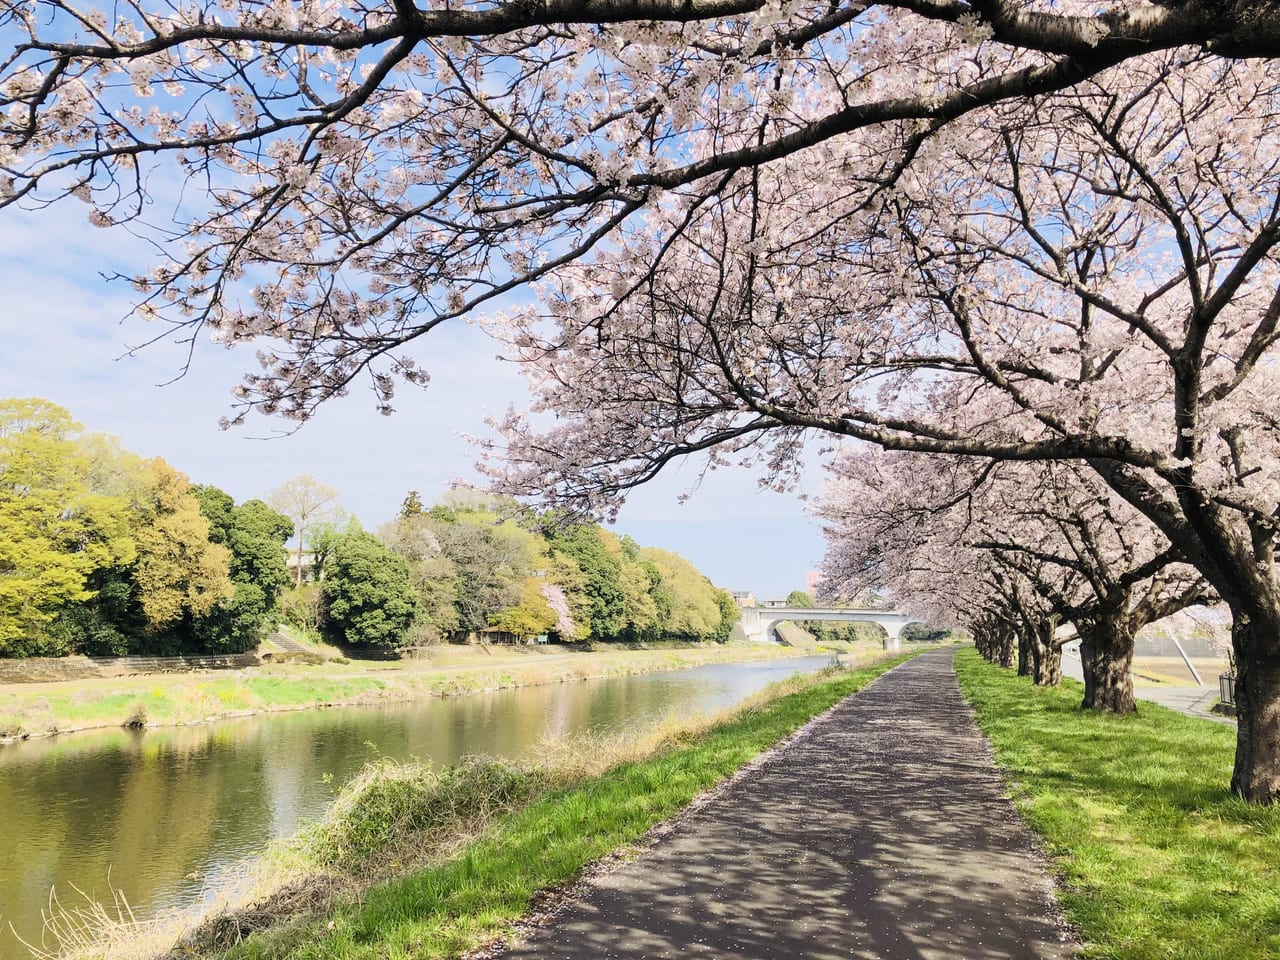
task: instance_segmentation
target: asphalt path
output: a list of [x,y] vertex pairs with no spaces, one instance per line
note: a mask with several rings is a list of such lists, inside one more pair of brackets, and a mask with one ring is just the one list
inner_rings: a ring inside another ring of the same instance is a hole
[[[1212,712],[1211,708],[1218,702],[1219,688],[1215,685],[1191,685],[1160,684],[1151,686],[1135,685],[1134,694],[1137,699],[1150,701],[1191,716],[1212,720],[1220,724],[1233,725],[1237,722],[1234,718]],[[1078,651],[1065,651],[1062,663],[1063,675],[1083,682],[1083,673]]]
[[610,958],[860,958],[866,960],[1047,960],[1071,957],[1076,949],[1053,901],[1052,886],[1027,829],[1018,817],[954,677],[949,649],[908,660],[832,710],[688,817],[636,859],[594,880],[582,894],[506,954],[514,958]]

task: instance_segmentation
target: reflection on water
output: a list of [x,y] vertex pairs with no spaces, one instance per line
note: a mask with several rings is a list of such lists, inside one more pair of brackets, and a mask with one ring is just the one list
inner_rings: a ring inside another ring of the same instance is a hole
[[294,833],[300,821],[321,815],[337,788],[375,756],[449,763],[472,753],[517,758],[546,738],[649,726],[667,716],[709,712],[736,702],[773,680],[826,664],[827,657],[748,664],[722,664],[674,672],[500,691],[421,703],[299,712],[146,732],[102,731],[0,747],[0,959],[29,956],[9,929],[10,923],[27,942],[40,944],[41,912],[55,886],[64,904],[76,903],[74,888],[108,903],[113,888],[122,892],[138,917],[191,905],[213,895],[231,866],[258,853],[270,839]]

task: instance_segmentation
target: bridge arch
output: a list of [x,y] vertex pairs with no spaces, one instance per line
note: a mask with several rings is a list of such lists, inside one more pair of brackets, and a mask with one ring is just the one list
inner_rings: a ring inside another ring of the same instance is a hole
[[771,604],[760,606],[741,608],[740,623],[748,640],[759,642],[771,642],[772,631],[778,622],[790,620],[827,621],[834,622],[868,622],[878,624],[888,634],[883,643],[884,650],[900,650],[902,630],[909,624],[921,622],[919,618],[896,611],[888,611],[853,608],[797,607]]

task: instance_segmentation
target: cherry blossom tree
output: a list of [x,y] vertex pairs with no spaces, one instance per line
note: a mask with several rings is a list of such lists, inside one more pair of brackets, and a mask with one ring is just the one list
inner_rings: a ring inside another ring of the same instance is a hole
[[[128,224],[162,245],[164,259],[135,277],[139,315],[159,321],[154,335],[256,344],[261,367],[240,386],[241,407],[302,419],[367,373],[381,408],[390,412],[396,380],[427,380],[411,342],[449,319],[485,313],[522,285],[542,283],[547,308],[488,318],[530,372],[544,407],[566,418],[551,432],[509,421],[510,489],[540,487],[549,471],[557,494],[607,513],[622,492],[688,453],[759,463],[770,482],[785,483],[808,432],[855,436],[890,447],[1003,459],[1081,459],[1142,513],[1208,578],[1234,612],[1241,716],[1234,789],[1260,802],[1280,796],[1280,589],[1271,558],[1280,479],[1273,468],[1277,210],[1276,10],[1258,0],[1158,5],[919,0],[851,5],[780,0],[574,0],[416,6],[411,0],[122,0],[110,13],[71,0],[0,5],[0,205],[33,209],[67,197],[83,202],[93,225]],[[986,421],[969,414],[976,393],[994,395]]]
[[[1080,1],[1024,4],[1001,0],[892,0],[867,4],[809,0],[552,0],[495,3],[397,0],[126,0],[108,7],[75,0],[32,0],[0,6],[0,205],[37,208],[63,196],[80,199],[96,227],[129,222],[164,245],[166,257],[136,277],[139,314],[166,322],[158,336],[206,334],[227,345],[259,340],[262,369],[239,387],[243,405],[300,419],[367,372],[381,407],[389,411],[396,378],[425,383],[427,374],[407,344],[450,318],[463,316],[594,251],[631,220],[677,196],[692,210],[740,180],[737,172],[789,156],[822,171],[838,138],[869,130],[880,144],[860,175],[887,178],[973,110],[1061,90],[1138,56],[1190,46],[1228,57],[1270,57],[1280,50],[1276,13],[1260,0],[1221,4],[1124,2],[1102,9]],[[165,172],[176,170],[188,185],[176,198]]]
[[[1144,516],[1116,495],[1088,468],[1072,462],[992,462],[924,454],[881,454],[859,449],[838,459],[820,509],[833,550],[826,574],[859,590],[870,582],[889,590],[935,591],[940,569],[961,562],[983,571],[985,584],[969,586],[990,598],[967,615],[979,621],[992,616],[1021,639],[1022,662],[1038,683],[1056,683],[1060,676],[1060,651],[1066,640],[1079,636],[1085,683],[1083,707],[1125,714],[1136,710],[1130,671],[1136,634],[1143,626],[1213,598],[1207,584]],[[1075,630],[1064,636],[1056,629],[1059,621],[1069,622]]]
[[951,124],[903,159],[877,131],[815,146],[808,153],[744,173],[711,202],[671,203],[606,253],[562,271],[544,293],[545,307],[515,315],[510,342],[531,373],[539,408],[560,418],[550,429],[515,415],[505,421],[508,489],[534,490],[552,476],[557,494],[608,512],[620,496],[676,458],[703,452],[712,464],[747,462],[778,483],[798,470],[803,441],[815,431],[862,439],[889,448],[1007,460],[1078,460],[1155,525],[1232,609],[1242,708],[1233,788],[1244,797],[1268,803],[1280,795],[1280,586],[1272,557],[1280,493],[1274,410],[1280,407],[1274,351],[1280,308],[1276,246],[1280,236],[1280,144],[1269,118],[1280,104],[1274,70],[1184,52],[1144,58],[1053,96],[985,108]]
[[893,608],[902,609],[929,623],[959,625],[973,632],[977,648],[993,662],[1018,670],[1020,675],[1035,675],[1034,640],[1045,612],[1030,609],[1022,598],[1035,595],[1006,570],[1000,567],[991,553],[967,547],[955,537],[942,537],[936,526],[937,512],[920,503],[880,497],[885,486],[875,483],[873,494],[861,500],[851,499],[847,472],[832,478],[817,510],[826,523],[827,548],[819,599],[828,602],[843,602],[870,592],[887,599]]

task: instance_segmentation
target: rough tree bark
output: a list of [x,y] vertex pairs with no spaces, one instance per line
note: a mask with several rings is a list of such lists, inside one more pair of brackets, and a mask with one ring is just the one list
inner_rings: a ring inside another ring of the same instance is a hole
[[1017,676],[1033,676],[1034,671],[1033,658],[1033,648],[1030,636],[1026,630],[1018,630],[1017,635]]
[[1081,657],[1085,687],[1082,708],[1124,715],[1137,712],[1131,673],[1134,644],[1134,632],[1126,610],[1104,613],[1091,622],[1077,624],[1081,632]]
[[1015,640],[1013,632],[1007,628],[1000,631],[997,637],[997,663],[1007,669],[1011,669],[1015,666],[1016,658]]
[[1280,801],[1280,604],[1274,604],[1270,611],[1233,609],[1233,644],[1236,662],[1237,746],[1231,788],[1236,794],[1254,803],[1274,803]]
[[1050,619],[1040,623],[1032,630],[1027,631],[1031,656],[1031,675],[1034,683],[1039,686],[1055,686],[1061,683],[1061,648],[1054,642],[1053,637],[1056,630],[1056,620]]

